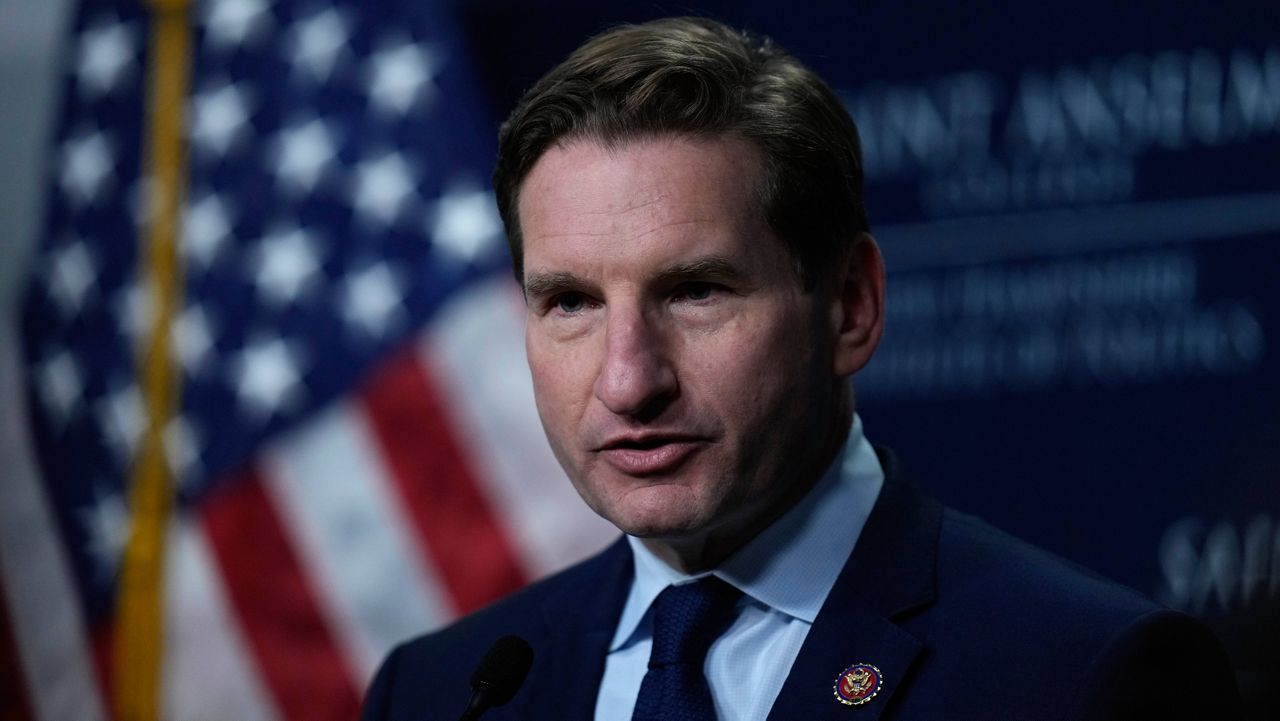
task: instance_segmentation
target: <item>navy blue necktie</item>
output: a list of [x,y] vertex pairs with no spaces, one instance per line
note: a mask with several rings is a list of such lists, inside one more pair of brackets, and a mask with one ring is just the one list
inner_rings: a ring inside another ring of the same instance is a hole
[[665,588],[653,603],[653,640],[648,669],[642,682],[631,721],[714,721],[716,716],[710,690],[703,672],[704,661],[710,645],[727,627],[733,619],[732,611],[741,592],[719,579],[708,575],[697,582]]

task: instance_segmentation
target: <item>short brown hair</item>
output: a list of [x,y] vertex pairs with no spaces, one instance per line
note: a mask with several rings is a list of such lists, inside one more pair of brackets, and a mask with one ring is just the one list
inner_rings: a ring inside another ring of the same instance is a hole
[[856,126],[834,93],[818,76],[769,39],[734,30],[716,21],[699,18],[670,18],[637,25],[622,25],[590,39],[528,90],[501,129],[493,182],[510,247],[517,279],[523,281],[523,251],[518,212],[519,187],[540,156],[557,143],[586,138],[610,145],[666,134],[708,136],[737,135],[755,144],[761,152],[762,164],[758,195],[765,219],[794,256],[805,287],[812,289],[857,234],[868,229],[863,199],[862,162]]

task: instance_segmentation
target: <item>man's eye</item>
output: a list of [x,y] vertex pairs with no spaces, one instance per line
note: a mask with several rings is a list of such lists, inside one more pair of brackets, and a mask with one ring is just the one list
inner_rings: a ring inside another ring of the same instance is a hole
[[553,303],[554,308],[561,312],[571,314],[578,313],[586,308],[586,299],[582,294],[574,292],[560,293],[554,298]]
[[692,283],[685,283],[678,288],[675,294],[676,299],[681,300],[700,301],[709,299],[718,287],[713,283],[694,282]]

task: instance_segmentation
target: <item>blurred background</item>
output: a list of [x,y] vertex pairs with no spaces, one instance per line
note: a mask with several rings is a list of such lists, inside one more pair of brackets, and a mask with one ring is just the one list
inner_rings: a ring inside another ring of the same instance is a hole
[[[140,718],[349,719],[378,661],[397,640],[432,628],[602,547],[613,532],[583,508],[547,450],[534,412],[521,336],[523,312],[487,184],[497,124],[528,86],[588,36],[618,22],[699,13],[773,36],[841,93],[863,134],[871,224],[890,265],[889,324],[882,350],[854,384],[869,438],[895,450],[914,479],[950,504],[1208,622],[1229,647],[1252,719],[1280,717],[1280,78],[1280,14],[1271,3],[701,3],[480,0],[433,3],[225,0],[193,3],[167,24],[145,3],[0,0],[0,506],[0,719],[94,719],[154,698]],[[163,227],[165,170],[182,179],[168,242]],[[141,350],[155,339],[161,370],[149,375]],[[187,101],[156,104],[163,86]]]

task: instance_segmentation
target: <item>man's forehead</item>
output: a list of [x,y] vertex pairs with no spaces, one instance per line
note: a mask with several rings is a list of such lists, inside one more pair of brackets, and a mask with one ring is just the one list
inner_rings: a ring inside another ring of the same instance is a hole
[[754,193],[759,158],[752,144],[736,138],[706,138],[686,136],[656,136],[609,144],[585,137],[550,147],[533,166],[522,184],[518,206],[523,234],[542,233],[552,236],[567,233],[592,235],[619,232],[626,226],[640,233],[645,225],[722,223],[727,219],[754,221],[759,218]]

